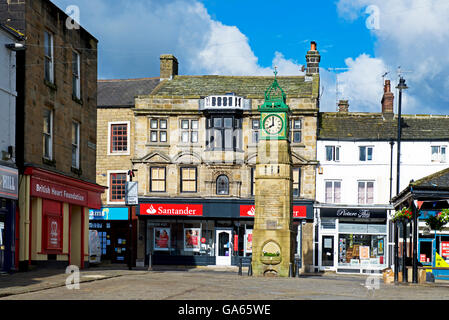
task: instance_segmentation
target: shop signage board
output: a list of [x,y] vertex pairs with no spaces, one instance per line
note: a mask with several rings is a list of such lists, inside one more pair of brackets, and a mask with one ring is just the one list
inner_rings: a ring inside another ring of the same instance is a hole
[[[255,205],[240,205],[240,217],[254,217],[255,215]],[[306,214],[307,208],[306,206],[293,206],[293,218],[306,218]]]
[[0,197],[5,198],[16,200],[18,199],[18,169],[11,168],[4,166],[0,166]]
[[144,204],[140,203],[140,215],[145,216],[203,216],[203,205],[199,204],[159,204],[155,203],[151,204]]
[[101,210],[95,209],[90,209],[89,212],[89,220],[128,220],[129,210],[127,207],[117,207],[113,208],[102,208]]
[[68,203],[83,206],[88,206],[88,199],[87,192],[85,191],[62,185],[39,179],[39,178],[31,177],[31,196],[34,196]]
[[370,209],[348,208],[321,208],[320,213],[321,217],[326,217],[349,218],[367,219],[371,218],[387,218],[387,211],[379,209]]

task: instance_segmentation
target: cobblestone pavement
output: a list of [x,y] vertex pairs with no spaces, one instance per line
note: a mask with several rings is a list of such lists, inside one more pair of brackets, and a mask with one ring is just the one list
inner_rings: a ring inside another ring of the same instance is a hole
[[131,270],[124,268],[90,268],[80,274],[80,288],[70,290],[65,287],[65,281],[68,275],[63,270],[33,271],[5,276],[0,276],[0,299],[5,300],[279,300],[379,300],[399,300],[403,299],[434,300],[449,299],[449,282],[438,282],[433,284],[413,285],[415,284],[404,285],[384,284],[381,277],[368,278],[367,276],[331,274],[302,276],[298,278],[272,278],[248,277],[245,272],[239,277],[237,268],[223,268],[167,269],[161,268],[151,271],[143,269]]

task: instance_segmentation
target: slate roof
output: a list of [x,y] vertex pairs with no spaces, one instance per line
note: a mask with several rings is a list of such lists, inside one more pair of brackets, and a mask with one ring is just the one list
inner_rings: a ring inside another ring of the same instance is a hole
[[426,187],[433,188],[448,188],[449,190],[449,168],[444,169],[433,174],[427,176],[411,183],[411,186],[415,187],[426,188]]
[[98,80],[97,103],[97,107],[135,107],[134,98],[138,95],[145,95],[150,94],[153,90],[160,82],[159,77],[153,78],[130,79],[118,80]]
[[[397,125],[398,121],[397,116],[391,117],[385,116],[381,113],[346,113],[333,112],[329,113],[320,113],[319,118],[319,125],[318,140],[347,140],[351,141],[364,140],[382,140],[397,139]],[[402,115],[403,120],[402,125],[401,140],[436,140],[449,140],[449,116],[421,115]]]
[[[152,95],[161,96],[189,96],[202,97],[212,95],[227,94],[225,93],[233,92],[237,95],[249,98],[254,97],[261,97],[262,99],[267,88],[273,83],[274,77],[250,76],[219,76],[215,75],[195,76],[181,76],[177,75],[171,80],[164,81],[153,91]],[[304,76],[292,76],[290,77],[277,77],[278,82],[287,95],[287,97],[312,97],[313,93],[313,84],[317,85],[317,81],[310,81],[306,82]]]

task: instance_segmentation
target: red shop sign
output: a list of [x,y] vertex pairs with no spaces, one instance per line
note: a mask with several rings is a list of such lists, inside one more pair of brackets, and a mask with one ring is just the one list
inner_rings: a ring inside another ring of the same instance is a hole
[[153,216],[203,216],[203,205],[197,204],[140,204],[140,215]]
[[34,196],[46,199],[50,199],[54,200],[83,206],[87,206],[88,202],[87,192],[66,186],[53,183],[47,181],[31,177],[31,195]]
[[[240,205],[240,216],[243,217],[254,217],[255,213],[255,206],[253,205]],[[293,206],[293,217],[296,218],[306,218],[306,214],[307,208],[306,206]]]

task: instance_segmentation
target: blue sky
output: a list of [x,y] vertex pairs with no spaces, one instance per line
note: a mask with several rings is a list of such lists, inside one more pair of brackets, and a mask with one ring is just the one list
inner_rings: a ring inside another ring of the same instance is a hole
[[[159,55],[169,53],[178,57],[180,74],[263,75],[272,75],[273,67],[277,65],[280,75],[301,75],[300,67],[305,63],[305,56],[312,40],[316,41],[321,55],[321,86],[322,92],[321,111],[336,111],[336,99],[349,99],[350,111],[365,112],[379,112],[383,88],[383,73],[389,72],[385,79],[391,79],[394,88],[398,81],[397,67],[409,72],[403,74],[409,87],[404,97],[403,113],[414,113],[449,114],[449,54],[449,0],[336,0],[332,1],[266,0],[77,0],[76,4],[80,10],[80,23],[99,40],[99,79],[155,77],[159,75]],[[63,10],[73,4],[73,0],[52,0]],[[347,68],[336,73],[327,68]],[[339,93],[335,93],[337,78]]]

